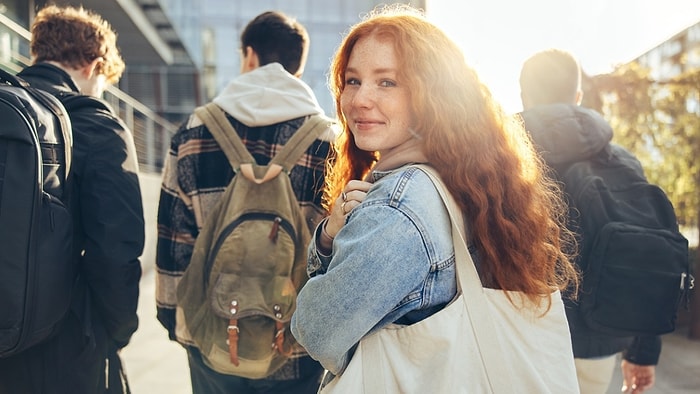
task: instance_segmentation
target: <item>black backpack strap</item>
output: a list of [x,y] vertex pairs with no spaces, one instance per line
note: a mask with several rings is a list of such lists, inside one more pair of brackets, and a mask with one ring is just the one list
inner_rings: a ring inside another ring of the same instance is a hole
[[18,87],[26,89],[29,87],[29,84],[20,77],[12,74],[1,68],[0,69],[0,79],[8,83],[12,86]]
[[64,144],[66,168],[65,173],[65,179],[67,182],[70,173],[72,162],[72,153],[73,141],[72,128],[67,110],[65,109],[57,98],[49,93],[30,88],[27,90],[36,98],[40,98],[40,101],[56,115],[60,123]]
[[30,84],[20,77],[9,73],[4,70],[0,69],[0,78],[13,86],[23,89],[36,100],[50,110],[57,118],[61,127],[64,143],[66,167],[65,174],[65,180],[67,180],[70,172],[72,160],[72,135],[70,119],[65,109],[59,99],[49,93],[42,90],[31,87]]
[[[4,139],[0,139],[0,196],[2,196],[3,188],[5,181],[5,171],[7,166],[8,150],[8,141]],[[2,199],[0,199],[0,209],[2,206]]]
[[59,99],[69,113],[77,112],[86,108],[99,109],[112,113],[112,110],[107,106],[105,102],[98,98],[91,96],[79,94],[61,92],[59,95]]

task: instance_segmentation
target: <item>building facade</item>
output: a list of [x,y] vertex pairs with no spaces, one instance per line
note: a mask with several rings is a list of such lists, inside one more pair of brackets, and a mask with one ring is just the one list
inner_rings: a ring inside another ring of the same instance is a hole
[[159,171],[169,146],[169,140],[176,127],[173,120],[178,120],[182,115],[174,116],[167,120],[163,115],[169,114],[164,106],[156,106],[146,100],[160,93],[149,90],[146,95],[140,97],[138,89],[130,90],[130,72],[133,67],[148,67],[155,71],[153,79],[169,81],[163,70],[167,73],[170,67],[180,67],[189,69],[187,91],[182,97],[195,97],[199,86],[194,83],[197,71],[166,17],[157,0],[0,0],[0,67],[14,74],[31,63],[29,44],[31,36],[28,30],[35,16],[36,11],[47,4],[82,6],[103,16],[112,26],[118,34],[118,44],[127,67],[118,85],[108,87],[104,95],[133,132],[139,161],[144,171]]
[[[205,101],[209,100],[221,90],[229,81],[240,73],[240,34],[248,22],[260,13],[270,10],[279,10],[296,19],[304,25],[309,33],[311,45],[306,67],[302,78],[313,90],[322,106],[328,115],[334,115],[333,103],[327,87],[327,74],[331,59],[345,32],[350,26],[359,21],[361,15],[386,2],[375,0],[357,0],[353,1],[339,0],[268,0],[246,1],[216,0],[162,0],[161,3],[200,72],[200,79]],[[426,0],[404,2],[425,10]]]
[[[134,130],[140,159],[145,167],[158,170],[168,149],[170,133],[198,106],[210,101],[232,79],[240,74],[240,34],[249,21],[264,11],[279,10],[301,22],[307,28],[311,43],[306,66],[302,78],[313,90],[327,115],[335,116],[334,105],[327,86],[327,75],[331,60],[346,31],[366,13],[385,1],[377,0],[156,0],[0,0],[0,66],[15,73],[31,62],[29,51],[29,30],[36,11],[47,4],[82,6],[103,16],[118,33],[118,45],[126,63],[126,69],[117,86],[107,91],[106,97]],[[426,9],[426,0],[403,0],[416,7]]]

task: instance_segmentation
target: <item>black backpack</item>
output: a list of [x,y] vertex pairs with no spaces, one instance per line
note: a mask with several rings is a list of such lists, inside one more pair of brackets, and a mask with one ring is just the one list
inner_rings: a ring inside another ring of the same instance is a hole
[[581,237],[578,261],[583,277],[578,299],[580,316],[590,329],[612,336],[660,335],[674,331],[679,306],[683,301],[688,302],[688,293],[693,284],[688,253],[688,241],[679,231],[676,215],[671,203],[662,189],[648,182],[637,159],[618,145],[611,145],[591,160],[578,162],[556,169],[559,178],[563,183],[570,205],[570,222],[574,231]]
[[51,337],[69,308],[76,275],[72,254],[73,223],[66,201],[68,195],[72,150],[72,137],[69,117],[63,104],[53,95],[30,86],[20,78],[0,69],[0,303],[0,357],[12,356]]

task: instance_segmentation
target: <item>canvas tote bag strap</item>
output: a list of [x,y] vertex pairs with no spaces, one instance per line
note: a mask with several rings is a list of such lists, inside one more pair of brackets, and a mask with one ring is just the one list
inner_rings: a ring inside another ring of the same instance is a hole
[[459,288],[464,296],[462,298],[466,304],[470,321],[475,335],[490,387],[494,393],[505,393],[512,392],[517,383],[511,381],[508,373],[503,373],[503,364],[502,360],[507,354],[497,336],[492,313],[476,268],[467,247],[465,235],[465,224],[461,210],[454,199],[445,186],[436,170],[426,165],[415,165],[428,175],[438,191],[449,214],[452,226],[453,243],[455,251],[456,269]]

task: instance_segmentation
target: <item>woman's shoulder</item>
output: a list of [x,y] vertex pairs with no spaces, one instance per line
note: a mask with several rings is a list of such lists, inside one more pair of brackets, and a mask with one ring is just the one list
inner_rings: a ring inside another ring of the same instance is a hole
[[434,187],[432,180],[419,166],[407,165],[391,171],[376,171],[371,174],[374,184],[372,189],[393,190],[400,192],[406,188],[418,188],[422,189],[426,186],[431,186],[430,189],[437,191]]
[[417,212],[427,211],[431,213],[444,210],[441,198],[430,177],[418,167],[412,166],[405,166],[393,171],[372,173],[374,184],[370,190],[367,198],[373,200],[379,199],[386,200],[388,204],[398,207],[403,206]]

